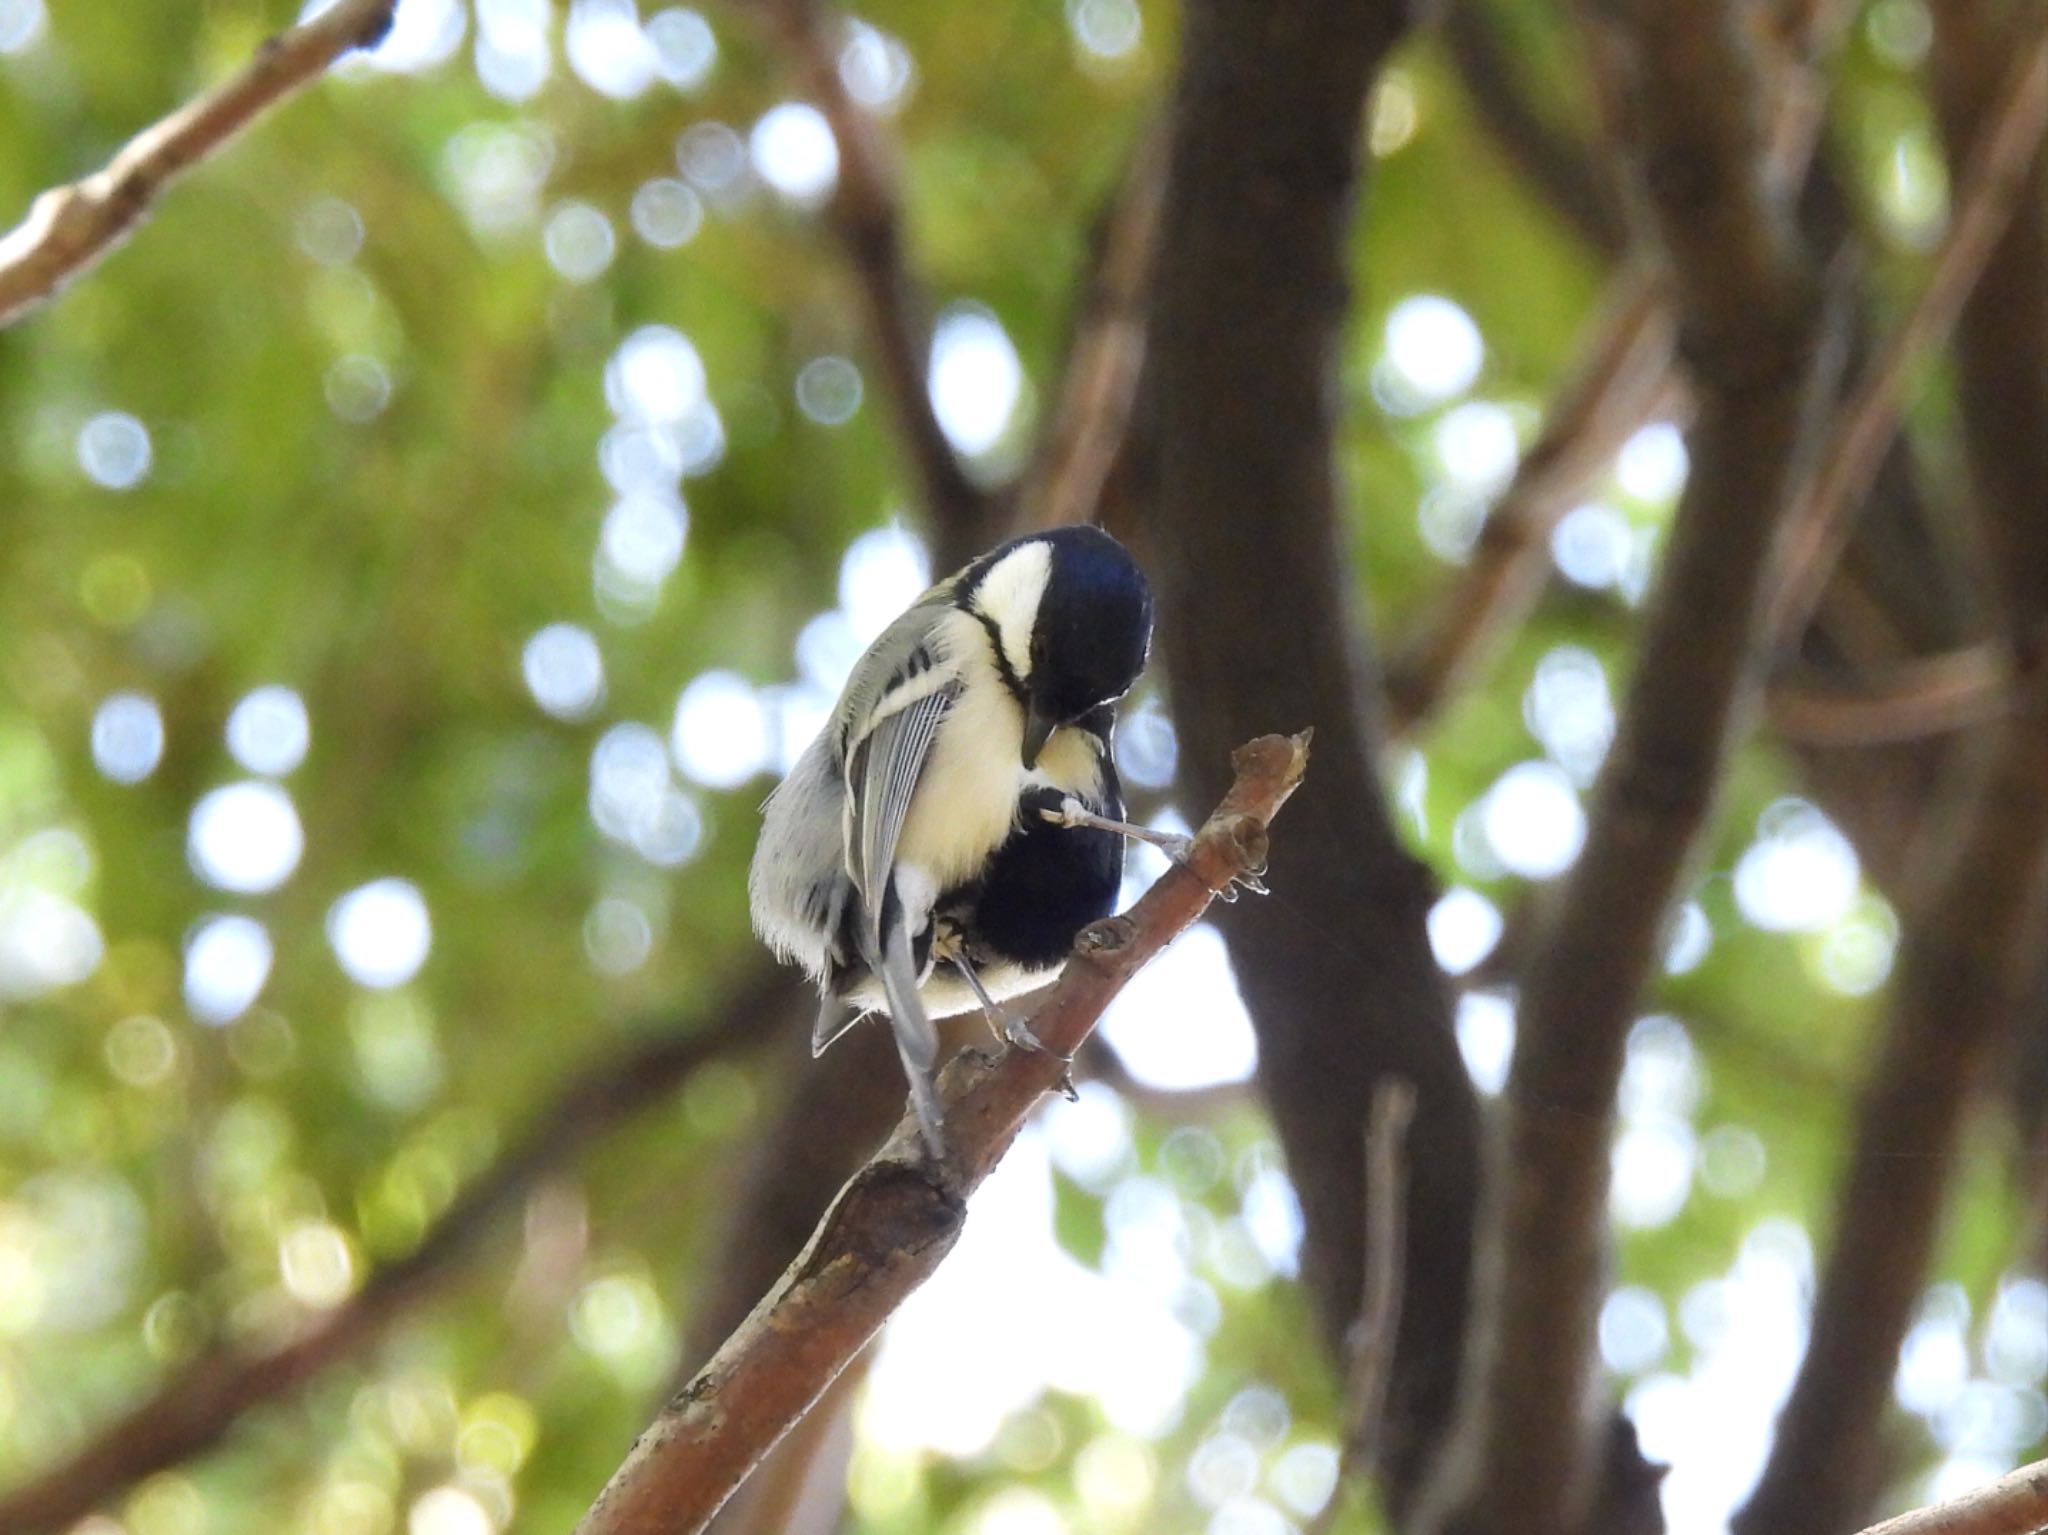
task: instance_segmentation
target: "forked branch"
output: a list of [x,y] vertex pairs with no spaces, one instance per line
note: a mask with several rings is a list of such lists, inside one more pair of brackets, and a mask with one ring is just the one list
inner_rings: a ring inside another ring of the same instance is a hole
[[1001,1159],[1026,1119],[1127,981],[1202,915],[1216,895],[1264,865],[1267,825],[1299,783],[1309,755],[1307,732],[1297,737],[1264,736],[1237,751],[1235,782],[1197,836],[1185,863],[1175,864],[1128,912],[1085,929],[1061,980],[1030,1021],[1044,1052],[962,1053],[938,1079],[949,1155],[942,1166],[925,1157],[910,1118],[840,1193],[806,1247],[759,1306],[644,1432],[578,1528],[579,1535],[689,1535],[700,1530],[779,1439],[948,1253],[963,1227],[966,1200]]

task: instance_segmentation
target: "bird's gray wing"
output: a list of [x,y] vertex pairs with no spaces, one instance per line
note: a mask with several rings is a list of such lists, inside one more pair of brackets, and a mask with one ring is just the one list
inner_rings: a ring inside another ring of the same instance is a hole
[[848,765],[847,869],[864,909],[870,965],[883,954],[881,923],[903,822],[940,725],[959,694],[959,684],[949,680],[883,717],[857,746]]
[[935,587],[894,620],[870,645],[855,664],[836,705],[828,727],[836,760],[843,769],[850,764],[856,747],[879,716],[888,713],[891,695],[920,687],[934,667],[947,664],[939,639],[939,626],[952,607],[948,587]]

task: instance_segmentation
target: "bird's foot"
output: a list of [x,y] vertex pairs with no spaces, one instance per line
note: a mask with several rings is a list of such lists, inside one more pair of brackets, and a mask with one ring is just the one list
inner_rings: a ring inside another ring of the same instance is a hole
[[[1158,847],[1173,862],[1186,866],[1190,864],[1195,838],[1187,833],[1161,830],[1103,816],[1090,811],[1075,798],[1067,797],[1057,810],[1047,809],[1040,812],[1048,822],[1069,829],[1089,828],[1111,832]],[[1265,871],[1263,866],[1237,874],[1230,883],[1215,893],[1225,902],[1234,902],[1241,890],[1263,895],[1270,892],[1261,877]]]

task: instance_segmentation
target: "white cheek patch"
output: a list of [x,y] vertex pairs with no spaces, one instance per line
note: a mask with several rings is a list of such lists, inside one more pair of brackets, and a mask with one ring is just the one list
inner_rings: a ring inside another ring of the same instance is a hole
[[993,566],[976,589],[973,601],[976,608],[995,623],[1005,661],[1018,678],[1028,677],[1030,669],[1030,639],[1050,573],[1052,553],[1050,546],[1040,541],[1021,545]]

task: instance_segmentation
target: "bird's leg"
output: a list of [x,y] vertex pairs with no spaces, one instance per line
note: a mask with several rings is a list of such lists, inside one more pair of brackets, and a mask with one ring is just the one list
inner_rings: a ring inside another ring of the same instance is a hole
[[[1110,832],[1159,847],[1174,862],[1186,864],[1194,844],[1194,838],[1186,834],[1160,830],[1099,815],[1069,795],[1057,810],[1045,809],[1040,812],[1052,824],[1071,829],[1087,828]],[[1259,876],[1263,870],[1250,870],[1236,878],[1233,884],[1217,894],[1226,901],[1236,900],[1236,887],[1240,886],[1256,894],[1269,893]]]
[[[956,968],[974,995],[993,1031],[1008,1044],[1020,1049],[1040,1053],[1050,1053],[1029,1027],[1027,1019],[998,1001],[989,993],[956,933],[946,932],[934,944],[934,951]],[[1069,1062],[1062,1070],[1058,1086],[1063,1095],[1071,1101],[1078,1100]]]

